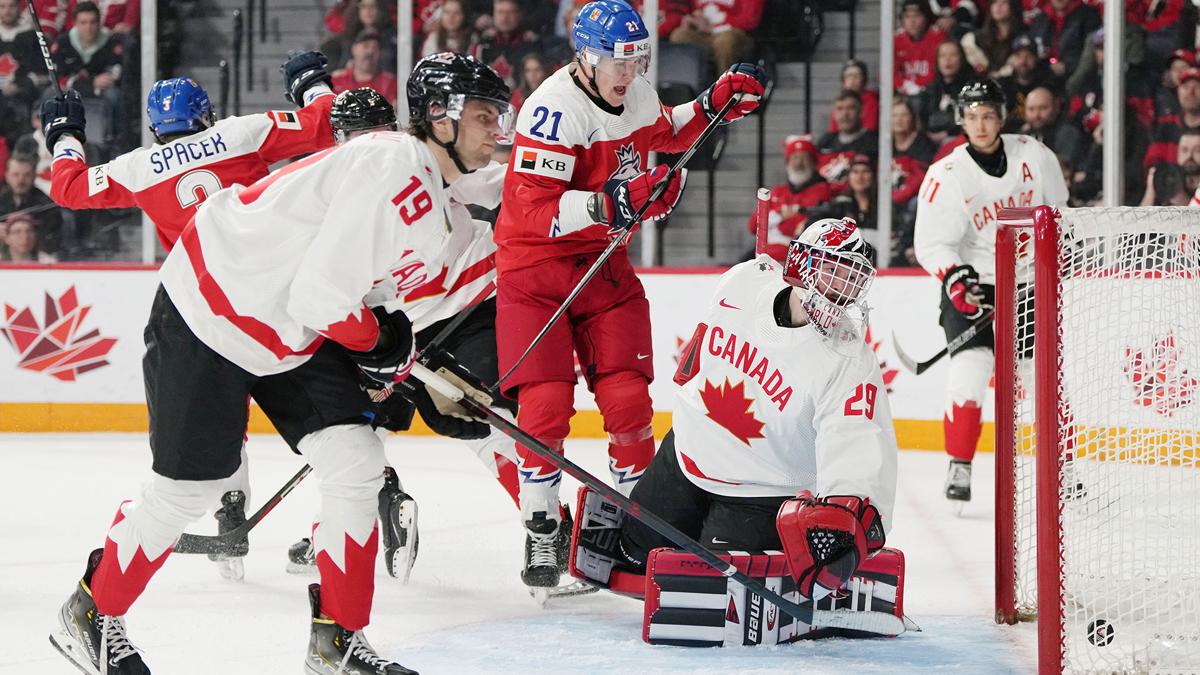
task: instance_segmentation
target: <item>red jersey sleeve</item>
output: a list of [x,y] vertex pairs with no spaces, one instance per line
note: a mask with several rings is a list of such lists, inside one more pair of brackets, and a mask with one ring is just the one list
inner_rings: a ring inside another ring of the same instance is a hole
[[333,132],[330,122],[330,110],[335,97],[331,92],[319,96],[299,111],[287,111],[273,110],[265,113],[273,123],[258,150],[258,155],[268,164],[331,147],[334,143]]
[[72,137],[65,137],[56,143],[55,152],[52,162],[50,196],[54,202],[63,207],[73,209],[93,209],[128,208],[137,206],[134,193],[108,175],[108,164],[92,167],[87,166],[81,143]]

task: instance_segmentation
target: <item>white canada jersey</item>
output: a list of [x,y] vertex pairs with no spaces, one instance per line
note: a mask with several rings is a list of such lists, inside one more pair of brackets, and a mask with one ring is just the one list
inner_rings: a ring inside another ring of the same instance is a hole
[[445,244],[449,236],[446,194],[437,162],[424,143],[401,132],[376,132],[309,156],[247,186],[225,189],[210,197],[164,262],[160,273],[164,287],[192,331],[205,344],[246,371],[261,376],[287,371],[306,361],[327,337],[355,350],[370,350],[378,335],[378,324],[363,302],[374,285],[390,278],[398,294],[425,285],[443,268]]
[[[444,249],[442,269],[425,284],[400,293],[392,277],[376,285],[368,295],[366,302],[369,306],[383,305],[388,311],[403,311],[413,324],[415,333],[465,310],[477,297],[481,301],[494,294],[494,290],[482,299],[478,296],[496,280],[495,249],[490,223],[473,219],[465,205],[473,204],[492,209],[499,204],[506,165],[493,162],[486,167],[461,177],[449,186],[450,205],[448,209],[451,232]],[[400,270],[392,270],[398,279],[404,277]]]
[[791,288],[781,278],[780,265],[766,254],[735,266],[722,276],[708,311],[685,351],[676,382],[690,376],[677,392],[674,411],[675,446],[680,467],[691,482],[710,493],[736,497],[792,496],[805,489],[819,496],[846,495],[869,497],[890,527],[897,473],[897,447],[888,398],[877,359],[864,342],[851,357],[835,353],[812,327],[783,328],[774,319],[774,301],[781,291]]
[[999,209],[1045,205],[1067,206],[1068,191],[1056,156],[1041,142],[1029,136],[1003,133],[1001,137],[1006,158],[1006,173],[1000,177],[993,177],[983,171],[968,153],[966,144],[960,146],[930,167],[920,189],[914,235],[915,254],[923,269],[940,279],[950,268],[960,265],[972,265],[984,283],[994,283],[996,227]]

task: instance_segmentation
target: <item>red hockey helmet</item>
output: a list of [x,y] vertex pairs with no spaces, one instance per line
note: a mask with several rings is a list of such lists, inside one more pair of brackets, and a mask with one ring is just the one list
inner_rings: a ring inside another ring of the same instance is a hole
[[828,336],[845,317],[847,308],[858,304],[866,294],[875,276],[876,270],[871,261],[871,247],[862,237],[856,222],[849,217],[821,219],[811,224],[790,244],[782,275],[789,284],[808,291],[802,303],[810,322],[821,335]]

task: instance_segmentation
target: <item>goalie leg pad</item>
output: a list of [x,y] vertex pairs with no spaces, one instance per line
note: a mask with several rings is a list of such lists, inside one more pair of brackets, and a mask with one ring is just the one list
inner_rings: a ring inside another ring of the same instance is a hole
[[[688,553],[672,549],[657,549],[650,554],[647,570],[643,639],[646,643],[680,646],[762,646],[829,637],[874,637],[889,636],[866,631],[826,628],[799,622],[759,596],[704,564]],[[816,609],[844,612],[880,612],[903,617],[904,558],[900,550],[884,548],[866,560],[846,584],[816,604]],[[777,551],[760,552],[731,552],[720,557],[792,602],[808,603],[798,593],[783,554]]]
[[627,519],[624,511],[587,487],[582,485],[578,491],[576,507],[577,518],[574,522],[571,537],[568,572],[574,577],[619,594],[641,599],[644,593],[645,583],[643,575],[627,569],[627,558],[621,550],[621,526]]

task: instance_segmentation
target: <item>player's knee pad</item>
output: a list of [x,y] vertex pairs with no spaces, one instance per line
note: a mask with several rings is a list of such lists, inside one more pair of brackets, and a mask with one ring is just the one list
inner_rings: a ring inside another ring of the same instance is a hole
[[605,376],[595,383],[595,397],[604,419],[604,426],[615,444],[628,444],[640,441],[653,435],[649,433],[652,415],[652,404],[648,389],[648,382],[642,374],[632,371],[624,371]]
[[309,434],[302,438],[298,444],[300,451],[308,460],[320,482],[319,490],[325,498],[363,500],[373,504],[383,483],[383,476],[386,460],[381,439],[366,425],[335,425]]
[[566,438],[569,433],[570,420],[574,413],[574,384],[569,382],[555,381],[524,384],[519,388],[518,397],[520,407],[518,418],[521,427],[536,438],[544,440],[558,440]]
[[994,360],[992,350],[984,348],[972,348],[956,353],[950,358],[947,385],[947,407],[971,402],[978,406],[982,405],[993,370]]

